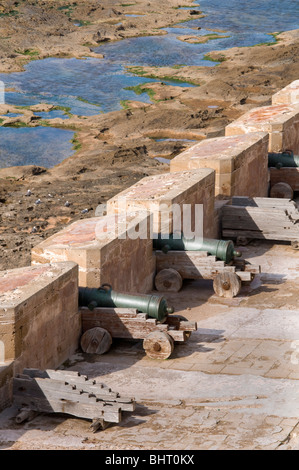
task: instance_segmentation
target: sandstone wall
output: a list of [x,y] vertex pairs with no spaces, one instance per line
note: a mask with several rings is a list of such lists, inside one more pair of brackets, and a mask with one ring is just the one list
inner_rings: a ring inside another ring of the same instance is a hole
[[[189,205],[191,217],[190,226],[193,232],[195,229],[195,214],[196,206],[201,206],[203,217],[202,223],[204,236],[210,236],[213,232],[214,195],[215,187],[215,170],[203,168],[198,170],[173,173],[168,173],[151,176],[146,177],[108,201],[107,204],[107,214],[115,214],[132,211],[147,210],[152,216],[152,220],[153,234],[164,233],[171,233],[177,226],[176,222],[177,218],[173,208],[175,206],[180,214],[181,226],[183,230],[184,222],[184,207]],[[185,220],[187,219],[187,215],[185,211]]]
[[[36,264],[69,260],[77,263],[79,267],[79,285],[83,287],[99,287],[104,283],[110,283],[115,290],[127,292],[146,293],[152,289],[155,270],[155,258],[153,254],[153,244],[150,235],[150,221],[149,214],[143,212],[138,214],[114,215],[91,218],[74,222],[61,231],[37,245],[32,251],[32,265]],[[142,235],[138,238],[138,231],[142,231]]]
[[237,196],[262,197],[267,196],[268,188],[268,144],[269,138],[267,133],[261,132],[248,133],[250,134],[225,137],[211,138],[191,147],[170,161],[170,172],[175,172],[187,170],[194,170],[200,168],[211,168],[215,170],[215,196],[218,198]]

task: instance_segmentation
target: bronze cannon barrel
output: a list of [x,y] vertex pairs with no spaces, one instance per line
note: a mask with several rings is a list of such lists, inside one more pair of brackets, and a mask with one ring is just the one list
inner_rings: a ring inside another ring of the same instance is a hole
[[153,240],[153,245],[155,249],[164,251],[165,253],[170,250],[187,251],[205,251],[219,259],[227,263],[231,262],[236,257],[240,257],[242,252],[235,250],[234,243],[230,240],[222,240],[202,238],[197,238],[189,239],[185,238],[183,234],[172,234],[167,238],[163,238],[160,234],[158,238]]
[[282,168],[283,167],[299,167],[299,156],[294,154],[292,151],[288,150],[281,152],[269,152],[268,155],[268,167]]
[[142,313],[146,313],[150,317],[155,318],[160,321],[165,320],[168,314],[174,312],[174,309],[168,305],[167,300],[162,296],[143,294],[130,294],[115,292],[109,284],[104,284],[99,288],[79,287],[79,307],[87,307],[91,310],[97,307],[116,308],[133,308]]

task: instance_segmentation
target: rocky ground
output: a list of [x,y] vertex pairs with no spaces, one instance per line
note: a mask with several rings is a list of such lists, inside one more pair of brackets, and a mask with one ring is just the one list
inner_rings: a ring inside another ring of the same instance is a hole
[[[77,218],[93,216],[97,207],[115,194],[147,175],[168,171],[168,166],[152,157],[172,158],[193,143],[186,143],[184,139],[197,140],[223,134],[224,127],[252,107],[269,104],[272,94],[298,78],[298,62],[299,30],[279,34],[275,44],[229,50],[210,54],[211,59],[220,61],[216,67],[135,68],[137,75],[158,77],[162,82],[143,85],[152,98],[152,105],[135,101],[126,103],[123,110],[84,118],[72,115],[67,121],[57,118],[47,124],[75,130],[75,154],[54,168],[18,167],[0,170],[0,270],[30,264],[30,248]],[[50,0],[46,2],[26,1],[0,1],[0,72],[20,71],[29,60],[51,56],[71,57],[96,56],[92,49],[103,42],[141,35],[162,34],[160,28],[198,16],[198,10],[178,10],[179,0],[168,0],[164,2],[139,0],[130,5],[108,0],[99,2],[78,0],[74,2]],[[24,110],[17,109],[21,117],[4,119],[2,125],[17,125],[21,122],[29,126],[40,125],[39,120],[32,113],[44,110],[44,105]],[[191,88],[165,86],[163,82],[166,76],[199,85]],[[0,114],[16,111],[13,106],[1,105]],[[182,140],[158,142],[154,139],[164,137]],[[143,14],[137,17],[126,17],[125,14]],[[81,27],[73,25],[80,20]],[[184,4],[193,4],[188,0]]]

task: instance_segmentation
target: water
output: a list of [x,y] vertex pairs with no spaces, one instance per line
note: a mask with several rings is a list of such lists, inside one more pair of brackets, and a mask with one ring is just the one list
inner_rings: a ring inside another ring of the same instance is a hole
[[[203,28],[221,28],[233,32],[238,37],[250,36],[255,42],[255,34],[270,33],[290,30],[298,28],[299,9],[299,0],[252,0],[248,1],[244,0],[231,0],[227,1],[215,0],[200,0],[200,8],[207,16],[201,20]],[[193,23],[188,23],[190,27]]]
[[10,118],[14,117],[18,117],[22,116],[22,114],[16,113],[7,113],[3,115],[0,115],[0,118],[10,117]]
[[72,131],[41,126],[34,128],[12,128],[0,127],[0,169],[11,166],[36,165],[48,168],[55,165],[74,153],[73,144],[70,142],[74,135]]
[[65,111],[57,109],[56,109],[45,112],[35,112],[34,115],[37,116],[41,117],[43,119],[53,119],[58,118],[65,119],[69,119],[69,115],[66,114]]
[[[264,42],[270,42],[275,40],[269,33],[298,28],[299,1],[273,0],[269,9],[269,0],[249,1],[232,0],[228,2],[217,0],[202,0],[199,7],[196,2],[189,8],[201,10],[208,16],[196,19],[164,29],[168,35],[133,38],[101,45],[94,50],[105,55],[104,59],[87,58],[82,60],[49,58],[30,62],[23,73],[0,74],[0,80],[4,81],[6,87],[15,88],[17,92],[6,92],[6,103],[24,106],[42,102],[69,107],[72,113],[80,115],[92,115],[121,109],[123,100],[137,100],[148,103],[150,100],[146,93],[138,96],[132,91],[125,88],[157,80],[135,76],[127,71],[125,66],[172,66],[180,64],[214,66],[212,62],[203,59],[212,50],[220,50],[237,46],[249,46]],[[201,44],[190,44],[176,39],[182,35],[203,36],[216,29],[226,30],[218,34],[224,37]]]
[[[106,59],[85,58],[86,60],[49,58],[30,62],[22,73],[0,74],[0,80],[4,81],[6,88],[12,87],[18,91],[6,92],[5,97],[6,103],[21,106],[26,106],[41,103],[47,103],[70,108],[70,113],[88,116],[110,111],[121,110],[121,100],[136,100],[149,103],[150,99],[146,93],[137,97],[134,91],[125,89],[129,87],[133,87],[143,83],[157,82],[157,80],[139,77],[126,72],[123,62],[125,51],[119,52],[117,46],[113,53],[109,51]],[[187,82],[184,86],[190,86]]]
[[[64,59],[50,58],[30,62],[22,73],[0,74],[0,78],[7,88],[16,89],[5,94],[6,104],[25,106],[41,103],[47,103],[67,107],[75,114],[88,116],[122,109],[121,101],[136,100],[148,103],[150,99],[146,93],[137,96],[133,91],[125,88],[159,80],[135,76],[127,71],[126,66],[148,66],[201,65],[212,66],[216,64],[203,58],[212,50],[221,50],[237,46],[250,46],[263,42],[270,42],[275,40],[269,33],[294,29],[298,28],[299,8],[299,0],[258,0],[245,1],[201,0],[199,6],[197,1],[189,8],[203,11],[205,18],[196,18],[195,14],[190,21],[164,29],[168,35],[133,38],[101,45],[94,50],[105,55],[104,59],[87,58],[83,59]],[[5,158],[1,157],[2,164],[15,164],[18,160],[16,146],[21,152],[21,147],[16,140],[24,137],[25,129],[1,129],[1,134],[6,136],[5,150],[1,141],[2,155],[6,151]],[[219,29],[226,31],[218,33],[222,37],[203,44],[190,44],[176,38],[183,35],[202,36]],[[40,141],[39,152],[48,154],[50,128]],[[38,157],[29,140],[24,151],[23,165],[31,153],[31,162]],[[65,141],[61,137],[60,143],[66,156],[70,155],[70,149],[65,150]],[[165,81],[177,86],[191,86],[190,84]],[[54,117],[56,113],[51,112],[41,116],[47,118]],[[57,152],[57,162],[61,161],[61,152]],[[64,114],[60,113],[59,117],[68,118]],[[12,154],[9,158],[9,148]]]

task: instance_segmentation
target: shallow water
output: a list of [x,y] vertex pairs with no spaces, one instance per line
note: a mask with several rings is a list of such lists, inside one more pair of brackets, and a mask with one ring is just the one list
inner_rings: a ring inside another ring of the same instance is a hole
[[[204,28],[222,28],[233,32],[238,36],[251,36],[253,41],[255,41],[255,35],[263,32],[268,33],[298,29],[299,8],[299,4],[298,0],[252,0],[248,1],[232,0],[227,1],[215,0],[200,0],[200,8],[207,16],[201,20]],[[190,27],[193,23],[188,23]]]
[[53,119],[57,118],[64,119],[69,119],[69,117],[65,112],[65,111],[57,109],[56,109],[45,112],[36,112],[34,113],[35,115],[40,117],[43,119]]
[[0,127],[0,168],[4,168],[10,166],[37,165],[48,168],[57,164],[66,158],[66,156],[71,156],[74,152],[71,140],[75,134],[72,131],[41,126],[34,128],[12,128]]
[[[105,55],[104,59],[87,58],[82,60],[74,59],[60,59],[52,58],[30,62],[23,73],[0,74],[0,78],[6,86],[15,88],[18,92],[6,92],[6,100],[7,104],[28,105],[43,102],[70,107],[72,113],[82,115],[90,115],[122,109],[121,100],[138,100],[144,102],[151,102],[147,94],[137,95],[132,91],[125,88],[157,80],[135,76],[127,72],[126,66],[172,66],[180,64],[214,66],[212,62],[203,59],[212,50],[220,50],[236,46],[249,46],[264,42],[273,42],[274,38],[269,33],[298,27],[299,1],[273,0],[269,9],[269,0],[249,1],[231,0],[227,2],[216,0],[202,0],[199,7],[196,2],[189,8],[203,11],[207,17],[194,19],[165,29],[168,35],[133,38],[101,45],[94,50]],[[177,37],[182,35],[203,36],[211,33],[211,29],[226,30],[217,34],[230,37],[208,41],[204,44],[191,44],[178,40]]]
[[[119,55],[117,50],[112,54],[108,53],[109,58],[103,59],[86,58],[86,60],[49,58],[30,62],[22,73],[0,74],[0,80],[4,81],[6,87],[12,87],[18,91],[12,92],[6,92],[5,97],[6,103],[21,106],[26,106],[42,102],[71,108],[70,113],[88,116],[121,109],[121,100],[136,100],[149,103],[150,99],[146,93],[137,96],[134,91],[124,89],[128,87],[133,87],[143,83],[156,82],[157,80],[140,77],[127,73],[123,65],[123,54]],[[188,83],[183,85],[190,86]]]
[[[212,66],[216,64],[204,59],[205,55],[214,50],[221,50],[236,46],[251,46],[263,42],[271,42],[275,40],[269,33],[298,28],[299,0],[273,0],[253,0],[249,2],[237,0],[226,2],[222,0],[202,0],[199,7],[198,2],[187,8],[201,10],[207,17],[197,19],[195,14],[192,20],[165,29],[168,35],[133,38],[104,44],[94,49],[105,55],[104,59],[87,58],[83,59],[63,59],[51,58],[29,62],[22,73],[0,74],[0,78],[6,86],[17,90],[8,92],[4,95],[6,103],[23,106],[33,105],[43,102],[70,108],[71,113],[82,115],[92,115],[121,109],[123,100],[151,101],[146,93],[137,96],[134,91],[125,88],[157,80],[135,76],[126,70],[126,66],[154,66],[199,65]],[[17,149],[22,150],[17,141],[23,135],[18,128],[6,131],[5,151],[2,142],[1,146],[7,165],[15,165]],[[223,31],[218,35],[230,37],[211,40],[204,44],[191,44],[178,40],[178,36],[186,35],[199,36],[209,34],[218,29]],[[32,155],[31,161],[39,156],[32,150],[32,141],[28,140],[24,149],[24,158],[19,161],[27,161],[28,155]],[[39,142],[39,152],[47,154],[50,140],[46,135]],[[65,142],[61,139],[62,150],[57,153],[57,162],[61,161],[61,153],[68,157],[70,149],[65,150]],[[192,86],[188,84],[165,81],[177,86]],[[40,117],[50,118],[56,115],[51,112]],[[62,112],[59,117],[68,118]]]

